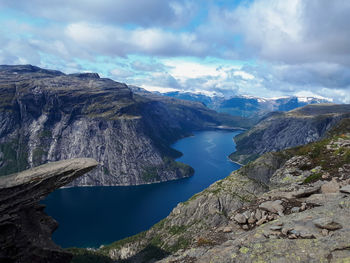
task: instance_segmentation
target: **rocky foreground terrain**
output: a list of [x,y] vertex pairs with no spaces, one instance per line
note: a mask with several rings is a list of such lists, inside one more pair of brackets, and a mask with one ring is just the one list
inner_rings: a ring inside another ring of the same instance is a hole
[[29,65],[20,66],[0,66],[0,176],[24,170],[51,161],[73,158],[86,157],[94,158],[101,164],[93,171],[71,183],[70,186],[115,185],[136,185],[171,180],[193,175],[193,168],[173,160],[182,154],[169,147],[175,140],[189,135],[195,130],[214,128],[221,125],[243,127],[249,127],[249,122],[239,117],[219,114],[198,103],[166,98],[150,98],[134,94],[127,85],[104,78],[95,73],[67,74],[57,71],[43,69]]
[[53,263],[67,263],[71,261],[72,255],[66,251],[64,251],[51,240],[51,235],[58,226],[58,223],[44,212],[44,206],[38,203],[51,192],[67,184],[96,167],[98,163],[92,159],[82,158],[68,160],[47,164],[19,173],[4,176],[0,178],[0,262],[13,263],[25,263],[29,262],[42,263],[52,262]]
[[235,137],[236,147],[236,151],[230,155],[230,159],[241,164],[246,164],[250,161],[254,160],[264,153],[268,152],[279,151],[288,148],[297,146],[316,141],[324,137],[327,131],[337,124],[341,119],[350,117],[350,104],[312,104],[287,112],[273,112],[263,118],[259,123],[249,130]]
[[350,119],[343,119],[320,141],[278,152],[267,153],[201,192],[174,208],[170,215],[147,231],[96,250],[70,249],[75,255],[72,262],[83,262],[86,258],[110,262],[221,262],[350,262],[350,229],[349,225],[350,211]]

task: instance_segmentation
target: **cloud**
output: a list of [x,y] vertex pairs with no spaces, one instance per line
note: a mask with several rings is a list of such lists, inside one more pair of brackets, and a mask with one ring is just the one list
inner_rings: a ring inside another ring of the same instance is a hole
[[270,61],[284,62],[288,64],[314,62],[329,62],[349,65],[350,61],[350,36],[348,33],[350,30],[350,1],[300,0],[290,0],[286,1],[272,0],[257,0],[250,3],[241,5],[234,9],[229,10],[225,7],[221,8],[216,7],[212,8],[210,15],[210,22],[220,26],[221,31],[231,32],[222,37],[231,38],[231,44],[233,41],[232,35],[240,35],[244,48],[241,52],[241,56],[251,56]]
[[133,76],[134,74],[135,73],[131,71],[126,69],[120,68],[116,68],[110,71],[110,72],[112,76],[118,79],[119,78],[125,79]]
[[74,42],[75,45],[81,47],[83,52],[93,53],[97,54],[119,56],[125,56],[129,54],[158,55],[156,56],[204,55],[208,50],[207,44],[197,41],[195,34],[189,33],[175,33],[156,28],[138,28],[129,30],[118,26],[111,26],[82,23],[76,23],[68,25],[65,29],[65,34],[69,40]]
[[158,62],[153,61],[152,63],[148,63],[138,60],[137,60],[133,62],[132,63],[131,65],[133,69],[138,71],[153,72],[165,71],[165,66],[162,64]]
[[0,64],[23,64],[27,63],[57,69],[66,72],[92,70],[127,83],[168,89],[217,91],[227,95],[246,94],[261,96],[278,96],[308,93],[331,98],[350,103],[350,1],[342,0],[333,1],[323,0],[283,0],[221,1],[150,0],[134,2],[125,0],[106,0],[96,1],[88,0],[16,1],[2,0],[0,4]]
[[92,23],[123,24],[130,24],[142,26],[178,26],[182,25],[188,21],[194,13],[195,7],[194,3],[191,1],[176,0],[170,1],[156,0],[138,1],[136,2],[128,0],[101,0],[97,1],[91,0],[52,0],[48,1],[42,0],[18,0],[14,1],[10,0],[2,0],[0,6],[9,8],[23,12],[35,17],[38,17],[52,21],[53,20],[68,23],[83,21],[88,21]]

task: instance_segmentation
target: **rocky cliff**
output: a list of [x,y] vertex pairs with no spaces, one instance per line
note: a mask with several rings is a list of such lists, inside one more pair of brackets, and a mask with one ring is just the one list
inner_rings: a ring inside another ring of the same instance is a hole
[[39,201],[56,189],[69,183],[78,177],[88,172],[98,165],[94,159],[73,159],[43,165],[38,167],[15,174],[0,177],[0,262],[13,262],[20,263],[33,262],[40,263],[55,262],[59,263],[70,262],[72,255],[69,253],[60,249],[51,239],[51,235],[58,225],[56,221],[44,213],[44,206],[39,204]]
[[190,176],[194,172],[190,166],[173,161],[180,153],[170,147],[171,143],[178,139],[191,134],[193,130],[212,128],[220,125],[241,126],[247,127],[242,118],[238,119],[225,115],[221,115],[207,108],[200,103],[145,97],[132,93],[127,85],[103,78],[95,73],[67,74],[57,71],[48,70],[28,65],[22,66],[0,66],[0,158],[0,175],[13,173],[51,161],[80,157],[90,157],[95,159],[101,164],[98,168],[70,184],[75,186],[90,185],[134,185],[164,181]]
[[278,152],[267,153],[224,179],[215,183],[205,190],[174,208],[170,215],[147,231],[104,247],[92,252],[77,250],[73,263],[90,254],[97,256],[108,256],[111,261],[126,259],[132,262],[197,262],[348,262],[350,258],[349,248],[350,232],[348,221],[350,214],[350,119],[344,119],[327,133],[326,139],[306,145]]
[[287,112],[275,112],[271,113],[263,119],[255,126],[249,130],[235,137],[236,147],[237,151],[230,155],[230,159],[239,163],[245,164],[255,159],[262,154],[268,152],[273,152],[308,143],[321,139],[326,133],[326,132],[342,119],[350,116],[350,104],[339,105],[333,104],[317,104],[315,105],[310,105]]

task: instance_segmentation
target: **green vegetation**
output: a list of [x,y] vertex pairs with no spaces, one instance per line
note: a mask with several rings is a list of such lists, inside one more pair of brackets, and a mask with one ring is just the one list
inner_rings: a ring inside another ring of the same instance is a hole
[[33,163],[36,165],[40,165],[42,162],[42,157],[45,155],[47,155],[47,151],[45,151],[42,147],[38,147],[33,150]]
[[117,241],[105,246],[97,251],[103,255],[109,256],[108,255],[109,250],[114,249],[120,249],[125,245],[129,243],[132,243],[144,239],[146,235],[146,231],[144,231],[133,236]]
[[142,179],[147,182],[152,182],[161,180],[160,179],[160,177],[158,173],[157,167],[153,167],[148,167],[144,168],[144,171],[142,175]]
[[2,158],[0,158],[0,161],[4,162],[3,166],[0,169],[0,176],[14,173],[27,169],[28,165],[27,158],[27,152],[23,145],[19,143],[19,140],[12,140],[12,141],[0,144],[0,151],[2,154]]
[[303,183],[306,184],[314,182],[320,180],[322,177],[322,173],[315,173],[309,176],[305,179],[304,179]]
[[81,248],[68,248],[67,251],[73,254],[73,257],[71,263],[111,263],[113,262],[108,256],[102,255],[96,252],[89,250]]
[[177,235],[182,233],[185,232],[188,227],[184,225],[178,226],[175,225],[175,226],[170,227],[168,231],[171,235]]
[[44,129],[39,135],[39,137],[44,139],[47,138],[51,138],[52,136],[52,132],[50,130]]
[[206,239],[202,237],[198,238],[197,242],[197,246],[210,246],[214,245],[214,242],[210,240]]
[[104,166],[103,169],[103,171],[105,175],[109,175],[110,173],[107,167]]
[[193,175],[194,171],[194,169],[188,165],[183,163],[174,161],[171,157],[163,157],[164,166],[153,166],[145,167],[142,175],[142,179],[147,182],[152,182],[159,181],[161,180],[160,176],[160,172],[164,170],[165,171],[172,171],[176,173],[176,174],[180,173],[184,176],[189,176]]
[[179,162],[173,160],[172,158],[168,157],[163,157],[163,160],[167,170],[175,171],[180,170],[184,176],[190,176],[194,174],[194,169],[190,166],[186,164]]
[[1,93],[0,102],[0,109],[3,111],[12,111],[12,110],[14,103],[15,94],[16,90],[16,86],[12,84],[6,84],[2,83],[0,89],[0,95]]
[[183,236],[180,236],[177,240],[177,242],[172,246],[166,248],[167,251],[172,252],[172,253],[177,251],[181,249],[185,249],[189,247],[191,243],[190,239]]

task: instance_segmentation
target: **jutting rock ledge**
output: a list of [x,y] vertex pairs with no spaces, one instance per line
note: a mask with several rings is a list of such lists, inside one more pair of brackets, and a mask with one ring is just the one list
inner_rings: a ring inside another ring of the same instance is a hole
[[84,158],[79,158],[50,163],[18,173],[5,176],[0,178],[0,262],[34,262],[38,263],[45,262],[70,262],[72,255],[60,249],[51,239],[51,235],[58,226],[58,223],[44,212],[44,206],[39,204],[39,201],[56,189],[68,184],[76,178],[95,168],[98,164],[94,159]]

